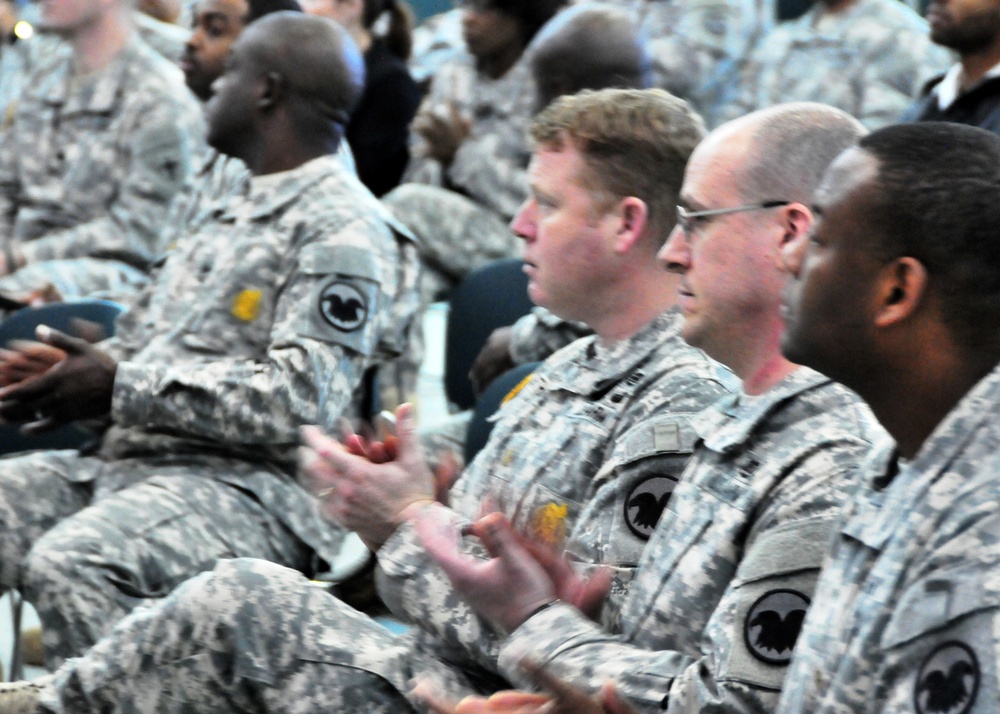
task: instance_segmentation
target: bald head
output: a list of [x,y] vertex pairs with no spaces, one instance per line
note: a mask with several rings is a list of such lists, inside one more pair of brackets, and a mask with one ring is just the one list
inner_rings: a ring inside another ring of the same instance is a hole
[[542,109],[557,97],[576,93],[584,89],[625,88],[644,88],[649,86],[649,58],[640,32],[627,13],[611,5],[596,3],[583,3],[563,11],[543,27],[528,50],[539,95],[537,108]]
[[809,204],[827,168],[842,151],[855,145],[868,132],[855,118],[843,111],[830,106],[816,103],[787,103],[752,113],[724,125],[712,133],[705,143],[719,146],[726,142],[731,153],[727,152],[734,165],[739,191],[748,202],[767,200],[785,200]]
[[359,49],[340,25],[324,18],[285,11],[271,14],[259,20],[246,29],[237,44],[253,68],[261,75],[275,74],[280,77],[290,101],[297,105],[296,110],[304,117],[312,113],[321,121],[325,119],[344,126],[360,97],[364,86],[364,61]]

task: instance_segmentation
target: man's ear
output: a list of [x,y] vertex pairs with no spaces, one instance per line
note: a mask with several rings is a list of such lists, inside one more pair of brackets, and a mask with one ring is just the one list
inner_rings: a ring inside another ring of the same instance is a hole
[[645,201],[635,197],[627,197],[619,201],[617,208],[619,223],[615,241],[615,251],[621,254],[629,252],[642,237],[646,230],[649,220],[649,208]]
[[808,235],[814,220],[811,210],[803,204],[798,202],[794,202],[780,208],[780,213],[783,230],[778,248],[779,252],[787,245]]
[[285,76],[281,73],[272,71],[264,74],[259,81],[259,94],[257,102],[258,108],[265,111],[272,109],[281,103],[284,99],[288,90],[288,82]]
[[893,326],[909,318],[917,312],[926,298],[928,287],[928,274],[925,266],[913,257],[900,257],[886,264],[879,273],[876,295],[877,303],[875,317],[875,325],[881,328]]

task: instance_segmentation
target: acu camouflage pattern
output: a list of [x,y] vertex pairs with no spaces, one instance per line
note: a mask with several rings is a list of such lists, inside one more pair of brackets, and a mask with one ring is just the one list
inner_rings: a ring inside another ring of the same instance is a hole
[[[119,319],[116,336],[101,346],[119,361],[110,424],[95,453],[103,468],[64,468],[67,479],[90,484],[97,508],[110,493],[130,494],[133,487],[165,471],[164,460],[182,464],[187,475],[228,485],[261,505],[287,543],[305,543],[328,563],[338,553],[340,532],[320,518],[314,499],[294,481],[299,425],[315,423],[331,431],[340,415],[354,415],[364,371],[399,352],[415,307],[416,252],[404,233],[391,231],[392,218],[336,157],[321,157],[293,171],[252,179],[247,194],[233,197],[224,207],[203,215],[171,253],[136,305]],[[343,290],[364,305],[357,325],[325,319],[321,306],[332,290]],[[167,573],[163,592],[205,566],[192,557],[187,569],[151,558],[145,566]],[[107,629],[113,620],[97,605],[76,619],[97,618],[92,630]],[[16,480],[25,460],[0,461],[0,481]],[[127,544],[96,539],[103,553],[113,553]],[[261,528],[263,519],[244,511],[245,529]],[[117,597],[114,579],[104,579],[106,598]],[[20,528],[11,521],[3,538],[16,538]],[[138,506],[128,518],[142,522],[143,510]],[[21,510],[30,516],[36,503],[30,502]],[[218,537],[231,537],[220,525]]]
[[543,307],[534,307],[532,312],[519,319],[512,327],[510,351],[513,362],[519,364],[545,360],[556,351],[578,339],[593,334],[592,328],[583,323],[565,320],[556,316]]
[[[558,675],[588,690],[596,690],[609,678],[642,711],[695,712],[773,712],[790,657],[790,641],[763,652],[785,662],[772,665],[755,657],[744,636],[747,629],[755,639],[761,634],[748,626],[754,603],[775,591],[791,590],[801,599],[810,598],[836,516],[854,480],[854,474],[879,429],[864,404],[853,393],[810,370],[801,367],[766,394],[747,399],[746,394],[725,399],[693,420],[700,441],[644,552],[624,604],[603,614],[603,628],[568,605],[556,604],[533,617],[507,639],[499,661],[505,674],[523,686],[529,686],[516,663],[527,654]],[[587,518],[582,518],[576,530],[588,533]]]
[[[618,567],[622,591],[647,541],[633,533],[624,519],[624,502],[634,487],[653,476],[680,477],[694,442],[689,418],[727,392],[716,378],[716,364],[680,339],[680,314],[668,310],[631,338],[604,347],[593,337],[580,340],[551,356],[501,409],[489,441],[452,489],[451,505],[458,522],[477,517],[484,499],[491,498],[519,529],[556,546],[573,541],[577,521],[584,516],[592,520],[585,560],[599,555],[601,562]],[[497,639],[491,627],[468,607],[422,548],[411,525],[403,525],[378,552],[377,582],[384,601],[395,615],[422,628],[414,637],[420,651],[433,651],[444,661],[461,663],[468,672],[480,667],[488,688],[505,685],[496,674]],[[483,554],[476,539],[468,539],[467,546],[471,553]]]
[[774,24],[775,10],[773,0],[627,0],[620,5],[632,14],[647,38],[652,64],[654,85],[690,101],[703,115],[710,126],[718,103],[725,100],[724,91],[737,77],[740,67],[754,45]]
[[914,460],[904,464],[891,442],[876,452],[845,512],[817,586],[815,600],[803,630],[789,674],[797,684],[783,695],[779,712],[852,714],[859,711],[931,714],[996,713],[1000,696],[1000,510],[1000,460],[1000,369],[996,368],[967,394],[924,443]]
[[898,0],[858,0],[852,5],[836,14],[824,14],[821,2],[800,18],[779,25],[758,43],[741,73],[737,98],[723,113],[721,120],[733,119],[755,110],[790,101],[817,101],[837,107],[853,115],[871,130],[896,123],[927,81],[950,65],[949,52],[930,42],[928,23]]
[[102,260],[112,275],[118,275],[115,263],[141,270],[148,269],[156,256],[157,238],[171,200],[184,183],[203,147],[203,124],[200,107],[184,84],[180,71],[135,36],[106,68],[85,78],[72,77],[70,55],[60,52],[34,70],[13,109],[11,121],[0,142],[0,241],[21,251],[29,264],[48,260],[89,258],[78,280],[85,288],[66,291],[70,294],[87,293],[91,285],[102,285]]
[[[387,681],[399,692],[408,692],[412,676],[430,677],[440,689],[455,695],[490,692],[507,684],[496,673],[495,636],[456,595],[437,567],[426,559],[410,526],[403,526],[379,552],[382,588],[402,616],[416,619],[419,627],[399,639],[289,570],[253,561],[222,562],[213,574],[185,584],[158,606],[134,613],[83,658],[67,662],[45,700],[52,712],[92,711],[104,702],[128,702],[135,711],[159,711],[165,700],[191,711],[260,711],[263,700],[267,711],[314,711],[320,707],[339,712],[409,711],[402,698],[387,706],[383,688],[364,693],[357,683]],[[669,311],[632,338],[608,348],[598,348],[594,339],[582,341],[555,355],[502,411],[489,445],[455,486],[452,500],[457,518],[475,518],[483,496],[493,494],[517,524],[556,541],[571,534],[574,521],[594,491],[624,499],[632,483],[651,474],[680,474],[693,438],[687,419],[726,392],[714,378],[717,365],[679,339],[680,316]],[[628,568],[637,561],[644,545],[608,510],[606,560]],[[647,422],[655,416],[674,425],[669,438],[658,437]],[[551,440],[542,448],[527,435],[542,433]]]

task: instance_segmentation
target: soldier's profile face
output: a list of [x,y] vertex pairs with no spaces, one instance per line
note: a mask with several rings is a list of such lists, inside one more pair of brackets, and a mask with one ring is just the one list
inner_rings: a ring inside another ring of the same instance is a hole
[[862,150],[855,148],[844,153],[831,165],[815,194],[813,202],[814,223],[809,235],[783,247],[782,261],[791,278],[786,286],[783,302],[784,330],[781,350],[790,361],[809,366],[834,378],[866,367],[865,346],[869,344],[876,279],[883,262],[865,246],[871,244],[872,227],[865,197],[874,191],[878,172],[877,160]]
[[525,243],[524,253],[525,271],[529,277],[528,295],[534,303],[545,307],[561,317],[586,322],[593,317],[589,300],[600,293],[601,286],[605,282],[609,251],[608,232],[613,231],[609,210],[597,204],[594,192],[582,184],[581,176],[586,167],[578,151],[567,142],[560,151],[540,146],[534,153],[529,169],[531,194],[511,223],[511,228]]
[[185,74],[186,83],[195,95],[204,101],[211,95],[211,84],[222,74],[226,58],[234,41],[242,33],[249,10],[246,0],[202,0],[195,5],[192,33],[187,42],[180,65]]
[[[681,334],[687,342],[702,349],[715,359],[728,365],[727,357],[743,345],[745,332],[754,330],[778,312],[784,279],[776,263],[781,227],[776,210],[757,210],[716,215],[691,223],[687,231],[676,226],[658,256],[668,269],[681,275],[678,291],[678,305],[685,319]],[[743,195],[737,180],[746,161],[748,129],[737,135],[723,129],[708,136],[696,149],[688,163],[680,195],[680,205],[691,212],[730,208],[755,203],[773,198]]]
[[212,84],[212,95],[206,106],[206,116],[208,127],[207,141],[210,145],[222,152],[231,155],[244,139],[255,115],[254,102],[258,78],[254,73],[254,45],[252,41],[254,34],[251,27],[233,46],[226,60],[224,73]]

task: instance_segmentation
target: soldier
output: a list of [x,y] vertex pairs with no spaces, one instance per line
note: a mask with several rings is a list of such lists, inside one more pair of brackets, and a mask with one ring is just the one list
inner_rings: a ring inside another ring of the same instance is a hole
[[[200,108],[183,85],[179,70],[136,37],[129,2],[118,0],[91,6],[84,0],[65,0],[42,5],[44,26],[66,38],[72,52],[57,52],[33,72],[13,111],[0,145],[0,276],[0,290],[20,293],[51,282],[64,297],[79,296],[117,287],[141,284],[156,252],[156,239],[170,201],[184,182],[204,141]],[[46,264],[57,259],[73,259],[57,266]]]
[[[319,517],[312,497],[294,481],[299,425],[314,422],[330,428],[342,414],[353,415],[364,372],[386,354],[397,350],[415,303],[415,250],[410,242],[391,230],[391,216],[332,155],[363,81],[361,55],[342,29],[326,20],[282,12],[253,25],[238,41],[208,107],[211,145],[246,162],[253,174],[248,193],[205,215],[178,244],[136,306],[119,320],[117,336],[95,347],[43,329],[38,336],[64,354],[52,369],[0,390],[0,417],[9,422],[33,421],[36,428],[99,416],[110,423],[92,454],[41,452],[3,461],[0,473],[0,583],[21,588],[39,612],[48,666],[83,651],[137,604],[166,594],[173,586],[222,558],[241,554],[267,558],[310,573],[336,556],[342,535]],[[17,369],[16,356],[6,355],[5,378]]]
[[[492,493],[520,523],[551,543],[561,543],[584,515],[598,528],[605,561],[619,564],[618,583],[622,590],[659,513],[628,504],[643,494],[664,502],[687,457],[690,416],[723,393],[714,363],[679,341],[679,316],[672,308],[677,280],[660,270],[654,257],[674,222],[674,205],[687,156],[702,134],[701,120],[680,101],[662,92],[611,90],[560,99],[534,125],[539,144],[531,169],[533,192],[514,225],[526,241],[532,296],[559,314],[588,320],[598,334],[554,355],[503,408],[488,444],[457,483],[450,499],[456,512],[473,519],[483,495]],[[398,462],[377,466],[356,458],[352,467],[380,489],[365,506],[379,509],[360,534],[378,550],[380,591],[396,610],[421,626],[399,639],[290,570],[259,561],[226,561],[210,575],[189,581],[153,610],[137,611],[84,657],[67,663],[43,694],[47,705],[62,711],[91,711],[111,705],[142,712],[175,702],[179,706],[208,711],[279,711],[326,708],[340,712],[409,712],[405,698],[411,675],[424,673],[449,682],[454,693],[488,692],[506,685],[496,672],[493,636],[452,593],[438,571],[427,561],[408,524],[394,529],[409,498],[430,499],[428,477],[413,446],[412,422],[403,411]],[[324,452],[338,448],[313,432],[313,443]],[[327,509],[342,513],[338,496],[329,493]],[[164,666],[180,660],[200,663],[188,669]],[[590,141],[614,151],[589,154]],[[331,467],[318,460],[313,467],[321,474]]]
[[1000,482],[997,478],[998,411],[1000,407],[1000,295],[994,225],[1000,216],[1000,140],[983,130],[956,124],[930,123],[895,126],[872,134],[834,163],[814,201],[824,217],[809,244],[793,243],[784,254],[794,279],[789,295],[789,320],[783,348],[790,356],[823,370],[861,394],[893,438],[871,458],[857,490],[846,506],[789,674],[797,685],[786,690],[779,709],[784,713],[902,712],[983,714],[997,711],[1000,602],[997,574],[1000,570]]
[[720,119],[732,119],[754,110],[789,101],[821,101],[850,112],[870,129],[895,123],[928,79],[949,65],[948,54],[928,40],[926,21],[898,0],[819,0],[814,8],[798,19],[781,24],[760,40],[740,74],[734,101],[722,110]]
[[[597,691],[608,678],[641,711],[690,712],[694,711],[769,712],[773,710],[840,506],[853,487],[853,474],[879,430],[862,402],[852,393],[824,376],[781,357],[783,276],[778,265],[780,247],[809,233],[813,222],[810,197],[829,163],[864,132],[846,113],[820,104],[789,104],[755,113],[717,129],[694,152],[685,174],[678,225],[660,256],[670,270],[681,273],[680,298],[684,339],[729,366],[743,380],[743,391],[696,417],[697,447],[642,557],[623,605],[604,609],[599,625],[584,614],[594,595],[571,569],[536,559],[519,543],[506,519],[495,512],[469,528],[497,558],[482,562],[457,551],[453,523],[437,506],[424,507],[418,526],[426,546],[473,605],[505,634],[498,662],[511,681],[530,686],[518,663],[526,656],[587,693]],[[594,530],[584,520],[577,529],[588,538]]]
[[972,125],[1000,133],[1000,3],[991,1],[967,4],[939,1],[929,6],[928,17],[931,28],[930,37],[934,42],[958,52],[960,60],[947,71],[926,84],[919,99],[904,114],[901,121],[953,121]]

